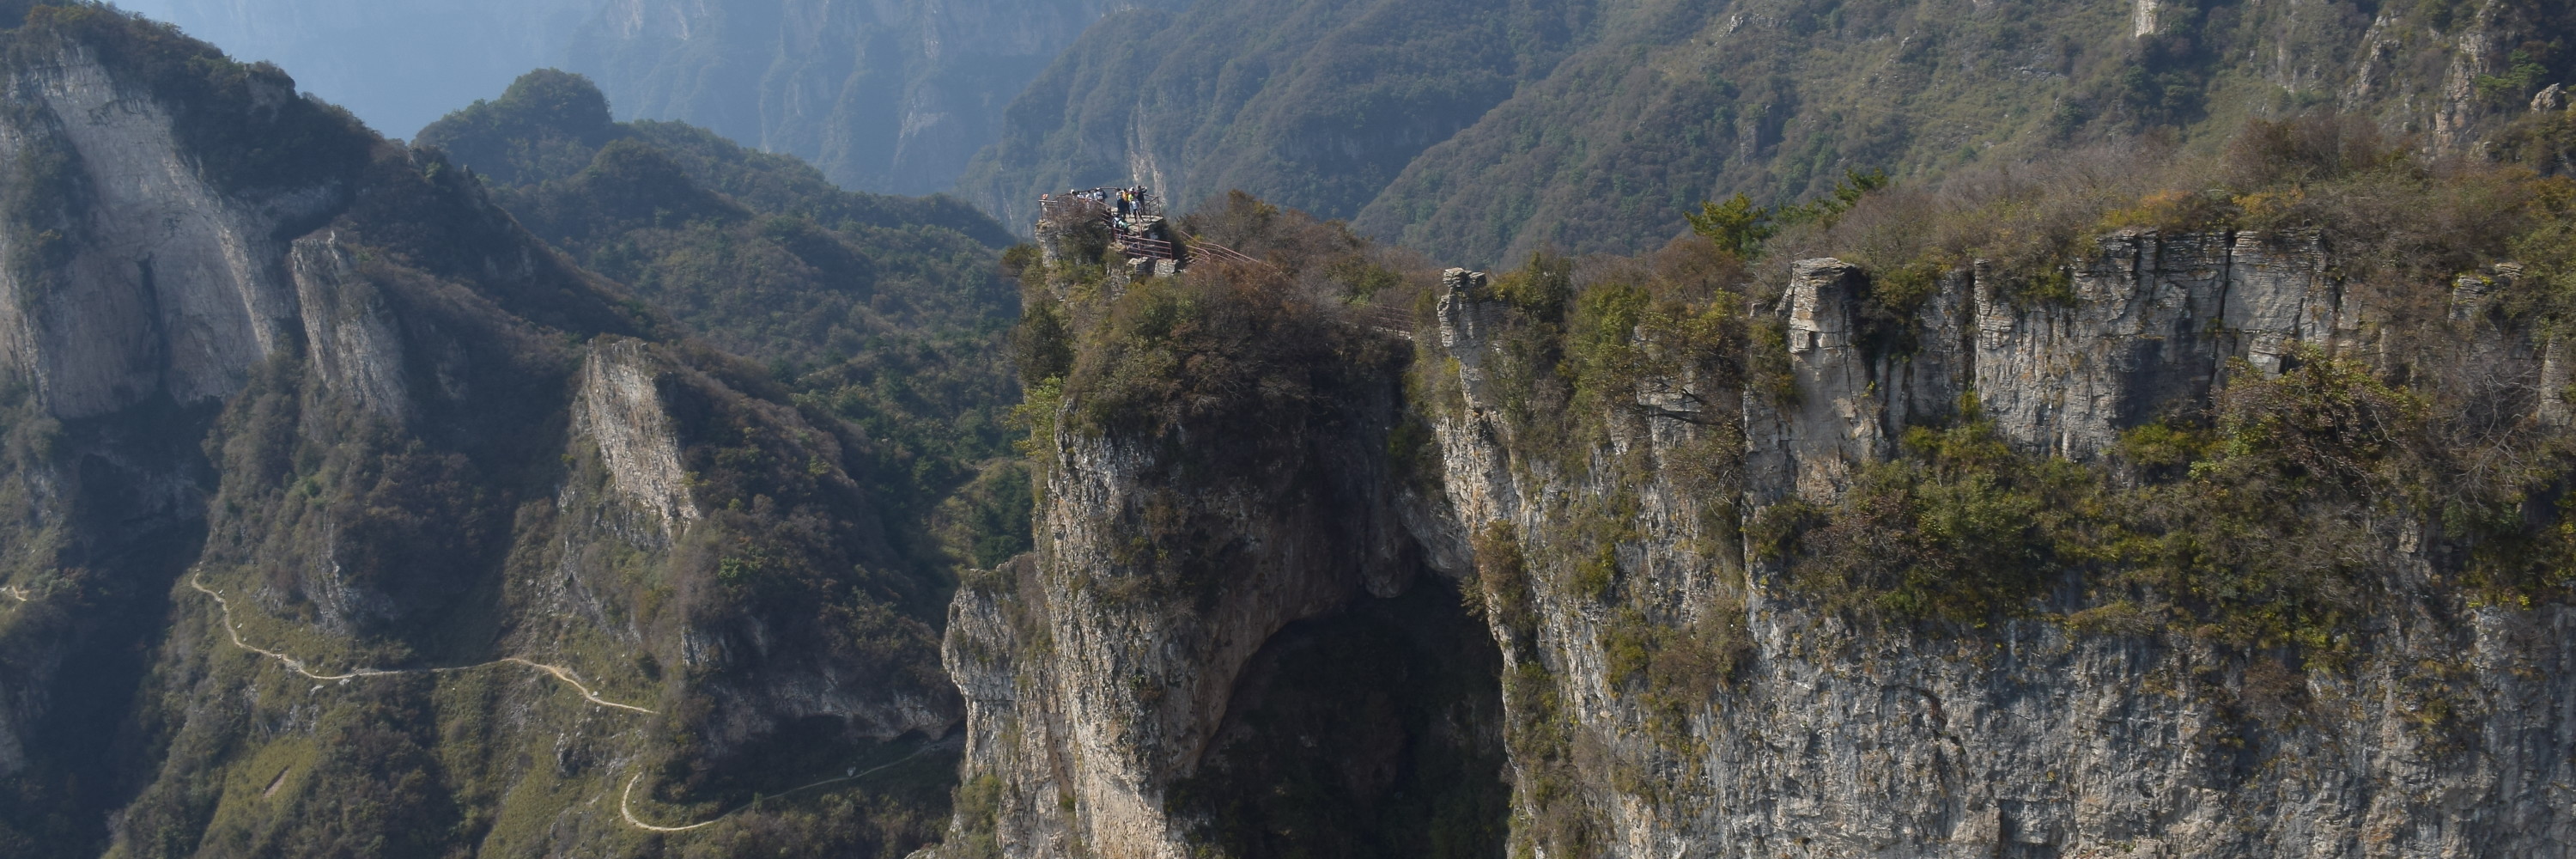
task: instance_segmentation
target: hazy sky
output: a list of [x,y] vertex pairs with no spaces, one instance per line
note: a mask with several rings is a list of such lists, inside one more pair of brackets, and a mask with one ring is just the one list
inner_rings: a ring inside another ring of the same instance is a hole
[[607,0],[113,0],[122,8],[172,23],[246,61],[269,60],[287,70],[304,89],[352,110],[382,134],[405,139],[443,114],[479,99],[495,97],[518,75],[535,68],[561,65],[573,35]]

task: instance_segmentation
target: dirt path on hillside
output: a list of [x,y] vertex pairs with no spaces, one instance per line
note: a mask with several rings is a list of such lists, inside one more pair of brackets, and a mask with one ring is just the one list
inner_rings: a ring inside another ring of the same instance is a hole
[[[188,585],[217,603],[229,639],[238,648],[267,657],[302,676],[320,682],[343,683],[362,678],[411,674],[436,674],[477,670],[511,663],[542,672],[578,691],[587,701],[598,706],[651,715],[656,711],[602,698],[569,669],[513,656],[475,665],[424,669],[391,669],[357,668],[340,673],[318,673],[294,656],[249,644],[241,635],[226,596],[203,585],[201,577],[192,572]],[[620,796],[619,811],[624,822],[637,829],[660,833],[686,832],[710,826],[758,804],[759,800],[726,811],[700,822],[679,826],[660,826],[638,819],[631,806],[632,793],[644,774],[638,772],[629,780]],[[775,799],[830,784],[855,781],[896,766],[933,751],[956,744],[947,741],[927,742],[907,756],[869,769],[792,788],[763,799]],[[26,601],[14,588],[0,588],[0,594]]]
[[391,669],[357,668],[339,674],[327,674],[314,672],[301,660],[287,654],[251,645],[243,638],[235,621],[228,600],[220,593],[203,585],[200,575],[192,573],[189,582],[190,587],[212,598],[218,606],[228,635],[235,646],[277,661],[304,677],[323,682],[345,682],[360,678],[409,674],[434,674],[470,671],[510,664],[531,668],[549,675],[576,690],[587,700],[596,705],[644,714],[655,714],[653,710],[602,698],[569,669],[513,656],[475,665],[421,669]]
[[832,784],[857,780],[908,762],[930,752],[960,744],[943,740],[927,742],[909,754],[890,762],[842,776],[802,785],[723,812],[701,822],[679,826],[660,826],[644,822],[635,815],[631,807],[631,797],[634,787],[641,781],[641,772],[629,780],[621,796],[620,812],[626,823],[636,828],[657,833],[676,833],[707,827],[767,800],[778,799],[807,790]]

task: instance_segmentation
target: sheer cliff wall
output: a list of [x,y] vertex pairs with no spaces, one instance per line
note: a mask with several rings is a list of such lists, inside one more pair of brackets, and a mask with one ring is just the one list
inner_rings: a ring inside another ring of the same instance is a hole
[[[2386,505],[2357,514],[2331,552],[2353,586],[2380,595],[2335,646],[2243,645],[2153,622],[2110,622],[2071,575],[2035,597],[2052,609],[1977,622],[1892,622],[1829,607],[1799,588],[1763,534],[1775,510],[1830,508],[1903,452],[1909,429],[1979,422],[2015,455],[2126,481],[2113,462],[2134,430],[2208,411],[2219,392],[2325,361],[2385,366],[2425,349],[2471,364],[2510,424],[2538,433],[2564,428],[2566,373],[2550,340],[2499,320],[2488,294],[2513,268],[2460,278],[2434,330],[2400,330],[2336,275],[2335,254],[2315,234],[2125,232],[2103,236],[2065,267],[2064,295],[2032,297],[1981,264],[1940,273],[1904,322],[1901,348],[1863,310],[1871,275],[1831,258],[1795,262],[1786,291],[1744,322],[1778,334],[1774,382],[1686,361],[1656,364],[1617,408],[1606,443],[1570,457],[1539,455],[1518,394],[1529,310],[1479,275],[1455,271],[1417,343],[1407,413],[1346,399],[1330,425],[1275,423],[1262,441],[1176,430],[1150,441],[1078,428],[1079,391],[1059,403],[1039,551],[959,595],[945,653],[968,698],[970,796],[945,848],[950,854],[1184,856],[1210,848],[1207,819],[1175,788],[1192,780],[1247,654],[1276,629],[1407,586],[1380,573],[1394,557],[1468,592],[1498,651],[1515,849],[1543,856],[2355,856],[2558,855],[2567,839],[2576,693],[2567,609],[2486,604],[2453,588],[2457,560],[2422,514]],[[1146,551],[1178,551],[1125,500],[1160,494],[1225,521],[1216,539],[1260,548],[1200,602],[1152,593],[1112,600],[1102,590]],[[1256,491],[1154,464],[1203,444],[1280,446],[1267,468],[1323,468],[1339,500]],[[1435,428],[1436,465],[1415,480],[1398,443],[1409,413]],[[1645,355],[1683,348],[1643,325],[1620,333]]]

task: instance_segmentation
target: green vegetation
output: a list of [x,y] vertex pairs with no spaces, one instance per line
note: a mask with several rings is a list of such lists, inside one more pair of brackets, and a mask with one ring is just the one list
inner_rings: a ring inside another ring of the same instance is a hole
[[[2311,231],[2335,252],[2340,274],[2381,302],[2420,305],[2429,285],[2489,263],[2517,258],[2565,205],[2562,182],[2534,175],[2546,162],[2527,166],[2417,157],[2408,144],[2356,117],[2322,114],[2247,124],[2223,144],[2201,153],[2148,142],[2076,148],[2052,160],[2004,169],[1967,169],[1937,181],[1869,192],[1837,217],[1784,228],[1764,246],[1774,259],[1831,255],[1873,270],[1879,293],[1892,286],[1919,295],[1930,274],[1976,262],[2015,300],[2071,300],[2068,265],[2088,254],[2094,238],[2123,228],[2175,232],[2253,230],[2280,237]],[[1783,272],[1763,270],[1776,288]]]
[[[1228,2],[1191,4],[1179,10],[1129,9],[1103,17],[1016,98],[1001,118],[997,142],[979,154],[957,182],[962,193],[1014,224],[1032,221],[1039,193],[1148,180],[1182,207],[1241,188],[1288,207],[1340,219],[1357,214],[1427,148],[1465,128],[1560,63],[1579,38],[1597,28],[1597,2],[1417,0],[1364,0],[1355,2]],[[1140,139],[1153,154],[1149,163],[1186,167],[1169,175],[1131,176],[1141,154],[1125,149]]]
[[1391,377],[1407,354],[1359,331],[1341,316],[1341,307],[1366,288],[1378,302],[1404,307],[1428,277],[1409,263],[1371,246],[1337,223],[1322,223],[1238,194],[1222,206],[1183,218],[1185,231],[1270,262],[1253,265],[1202,264],[1177,277],[1140,280],[1114,296],[1101,295],[1094,268],[1074,260],[1037,281],[1028,302],[1033,309],[1018,335],[1024,368],[1035,373],[1063,367],[1063,390],[1079,428],[1090,433],[1116,432],[1132,439],[1166,439],[1183,425],[1200,432],[1278,435],[1277,427],[1314,421],[1331,405]]
[[[850,465],[911,569],[936,576],[1022,538],[1026,528],[979,516],[942,517],[941,504],[1008,453],[1007,414],[1018,397],[1001,346],[1015,311],[1009,286],[995,274],[995,248],[1008,234],[990,220],[949,198],[900,198],[840,191],[801,161],[746,150],[706,131],[677,123],[614,123],[600,91],[579,75],[544,69],[521,77],[501,98],[464,109],[421,131],[420,144],[438,147],[482,175],[503,207],[541,236],[600,274],[619,281],[690,333],[759,362],[802,405],[856,425],[869,442],[855,447],[866,459]],[[986,484],[987,493],[1023,484]]]
[[[1821,507],[1793,500],[1766,508],[1744,536],[1755,558],[1784,567],[1786,587],[1826,609],[1897,622],[1936,621],[1966,626],[2045,614],[2100,631],[2180,630],[2242,647],[2346,648],[2390,571],[2368,569],[2364,547],[2396,539],[2390,519],[2428,522],[2430,552],[2473,601],[2567,600],[2559,488],[2576,467],[2562,434],[2531,423],[2529,393],[2500,380],[2480,380],[2476,360],[2449,344],[2456,334],[2451,280],[2494,260],[2521,260],[2480,279],[2492,300],[2470,323],[2560,337],[2572,316],[2576,184],[2516,166],[2416,158],[2359,121],[2327,117],[2251,124],[2209,156],[2085,151],[2007,174],[1962,173],[1930,186],[1887,186],[1855,175],[1834,196],[1784,217],[1741,196],[1692,216],[1717,262],[1837,254],[1872,270],[1860,307],[1863,346],[1881,355],[1910,353],[1916,314],[1949,270],[1979,259],[2004,278],[2007,298],[2055,300],[2044,273],[2063,273],[2085,238],[2121,228],[2278,235],[2312,231],[2334,250],[2345,288],[2388,315],[2378,324],[2407,350],[2372,363],[2310,350],[2291,357],[2273,378],[2239,364],[2207,409],[2185,408],[2134,430],[2109,460],[2087,466],[2015,452],[1981,420],[1972,397],[1947,424],[1908,429],[1895,460],[1865,468],[1839,502]],[[1652,412],[1636,404],[1636,379],[1696,377],[1721,387],[1765,388],[1770,337],[1730,313],[1741,299],[1719,290],[1659,305],[1633,263],[1596,268],[1591,283],[1564,284],[1564,265],[1542,256],[1495,286],[1515,314],[1487,368],[1514,433],[1515,465],[1629,486],[1652,465],[1609,455],[1615,426]],[[1617,603],[1625,515],[1615,499],[1566,507],[1561,532],[1521,540],[1556,553],[1531,565],[1562,570],[1565,596]],[[1675,684],[1648,671],[1662,627],[1632,608],[1605,642],[1619,680],[1644,679],[1650,692]],[[1756,307],[1781,286],[1775,264],[1754,281]],[[1656,354],[1696,356],[1697,363],[1640,364]]]
[[[1631,252],[1650,247],[1683,228],[1679,214],[1741,189],[1757,205],[1826,197],[1846,171],[1878,169],[1920,188],[1965,167],[1995,170],[2045,160],[2060,150],[2146,136],[2198,149],[2220,144],[2249,118],[2286,116],[2337,100],[2386,126],[2422,133],[2433,127],[2433,106],[2355,84],[2373,16],[2385,16],[2394,51],[2375,60],[2381,68],[2435,68],[2449,61],[2448,39],[2471,23],[2424,7],[2166,5],[2152,34],[2134,37],[2130,8],[2013,1],[1963,14],[1949,5],[1798,2],[1769,6],[1758,14],[1680,15],[1603,30],[1553,70],[1456,136],[1423,152],[1355,218],[1362,230],[1455,259],[1500,261],[1546,246],[1581,252]],[[2478,26],[2504,45],[2527,45],[2521,61],[2499,56],[2497,97],[2461,106],[2459,148],[2512,120],[2533,87],[2576,76],[2576,56],[2543,48],[2568,28],[2565,9],[2506,6]],[[2307,76],[2288,77],[2262,65],[2254,46],[2308,58]]]
[[[1891,619],[1928,618],[1968,624],[2051,612],[2082,629],[2133,634],[2162,627],[2246,648],[2301,647],[2321,656],[2356,644],[2357,619],[2381,600],[2371,547],[2390,539],[2369,523],[2389,511],[2492,517],[2534,488],[2523,481],[2555,482],[2568,468],[2561,441],[2519,452],[2549,473],[2514,474],[2497,486],[2440,476],[2474,473],[2432,420],[2423,394],[2387,385],[2361,364],[2310,351],[2278,378],[2264,378],[2242,365],[2205,423],[2186,419],[2144,425],[2127,433],[2114,462],[2089,467],[2012,452],[1968,409],[1957,427],[1909,431],[1900,458],[1867,471],[1837,505],[1822,510],[1795,502],[1772,507],[1755,531],[1757,552],[1787,562],[1793,587],[1831,608]],[[2566,599],[2562,579],[2503,578],[2486,562],[2463,568],[2486,599]],[[2456,526],[2448,536],[2470,547],[2489,537]],[[2081,600],[2056,597],[2062,587],[2080,587]]]
[[[1014,397],[999,358],[950,362],[939,350],[994,352],[1012,312],[984,241],[938,223],[954,203],[865,200],[703,136],[661,127],[603,142],[578,162],[592,183],[559,191],[597,211],[554,221],[504,212],[545,189],[489,188],[440,154],[385,144],[339,112],[301,99],[275,70],[237,65],[165,28],[85,3],[42,7],[4,35],[15,65],[48,61],[66,38],[95,51],[114,77],[173,110],[185,158],[246,202],[307,188],[337,188],[324,215],[281,236],[328,235],[347,261],[303,312],[385,322],[383,352],[286,339],[223,401],[175,403],[164,393],[116,413],[67,422],[49,418],[27,379],[0,385],[0,532],[14,551],[0,573],[0,678],[38,702],[10,725],[29,762],[0,793],[0,853],[90,857],[112,849],[106,821],[118,815],[114,855],[441,856],[571,851],[601,856],[903,855],[944,826],[954,756],[928,754],[858,782],[762,803],[678,844],[624,826],[617,791],[640,775],[639,806],[706,813],[911,751],[921,741],[778,694],[819,685],[931,708],[954,705],[935,648],[952,566],[1024,547],[1028,483],[986,463],[1007,443],[997,417]],[[679,530],[618,487],[596,446],[573,442],[583,364],[612,354],[646,379],[666,411],[696,523]],[[559,242],[668,250],[633,270],[674,272],[661,300],[721,286],[718,266],[779,269],[764,300],[821,293],[817,341],[750,311],[667,313],[568,261],[519,224],[556,226]],[[4,229],[78,245],[89,212],[71,149],[39,138],[13,170]],[[378,667],[403,671],[317,685],[233,644],[212,603],[189,585],[199,579],[228,595],[242,638],[322,672]],[[601,707],[506,656],[562,665],[606,698],[654,712]],[[765,367],[682,337],[689,329],[771,350]],[[578,114],[578,93],[531,89],[529,114]],[[9,264],[57,275],[61,248],[41,243]],[[398,403],[353,395],[369,370],[388,371]],[[948,531],[932,533],[941,500],[968,485]],[[955,378],[902,375],[906,362],[954,363]],[[51,121],[18,104],[12,117],[40,130]],[[740,199],[803,201],[754,210]],[[998,240],[987,219],[961,224]]]
[[[1685,228],[1682,214],[1743,191],[1749,205],[1774,206],[1827,197],[1849,172],[1879,170],[1918,186],[1962,168],[2039,162],[2064,149],[2144,137],[2214,147],[2250,118],[2279,118],[2333,103],[2457,152],[2513,123],[2535,90],[2576,77],[2576,55],[2561,44],[2570,10],[2545,4],[2504,4],[2477,15],[2458,3],[2164,4],[2144,35],[2130,6],[2011,0],[1964,11],[1945,3],[1856,4],[1802,0],[1742,9],[1676,6],[1641,12],[1601,3],[1377,2],[1222,2],[1112,15],[1097,25],[1012,104],[999,136],[958,185],[987,209],[1024,222],[1041,191],[1131,182],[1138,163],[1170,171],[1145,177],[1182,202],[1237,188],[1330,217],[1348,218],[1364,233],[1470,266],[1505,263],[1545,248],[1578,254],[1648,252]],[[2474,95],[2458,105],[2389,80],[2431,80],[2451,64],[2471,27],[2498,49],[2470,56]],[[2295,74],[2270,58],[2300,57]]]

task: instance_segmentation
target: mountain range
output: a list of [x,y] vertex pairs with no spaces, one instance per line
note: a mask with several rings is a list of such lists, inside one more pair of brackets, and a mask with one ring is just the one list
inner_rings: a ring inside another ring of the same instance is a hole
[[[2564,91],[2566,4],[2517,2],[2107,4],[1346,0],[1168,5],[634,3],[614,75],[521,68],[396,141],[267,64],[99,2],[0,1],[0,855],[44,857],[985,857],[2556,856],[2576,837],[2576,368],[2576,113]],[[1029,204],[1064,185],[1146,180],[1169,199],[1170,267],[1128,257],[1108,216]],[[853,191],[842,172],[932,154],[964,175],[957,196]],[[889,114],[950,118],[870,128],[833,167],[737,135],[802,135]],[[726,113],[747,126],[618,117],[626,98]]]

